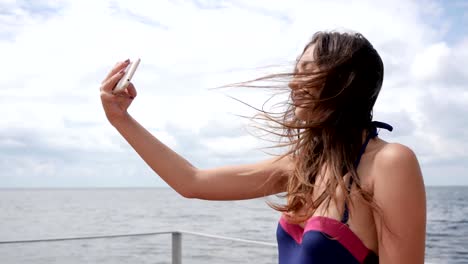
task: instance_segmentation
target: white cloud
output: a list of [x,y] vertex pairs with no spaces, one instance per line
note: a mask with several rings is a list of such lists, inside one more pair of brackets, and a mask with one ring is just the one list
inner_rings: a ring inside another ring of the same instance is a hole
[[[427,164],[439,159],[459,160],[467,146],[463,138],[446,139],[444,129],[430,124],[453,114],[450,106],[453,101],[466,111],[466,68],[464,64],[468,57],[468,35],[457,44],[446,41],[448,17],[444,17],[440,3],[431,1],[396,1],[378,2],[367,0],[350,2],[344,1],[233,1],[207,2],[167,1],[103,1],[35,2],[35,6],[19,5],[15,2],[3,2],[0,6],[4,10],[0,19],[0,55],[5,63],[0,64],[0,112],[5,113],[0,121],[0,146],[7,148],[0,154],[11,162],[2,164],[1,171],[9,171],[7,181],[1,181],[4,186],[18,186],[24,184],[29,174],[34,178],[27,186],[48,184],[52,186],[67,185],[88,186],[161,184],[105,119],[99,99],[99,84],[117,60],[140,57],[142,62],[134,80],[139,94],[130,109],[135,118],[162,140],[195,163],[205,166],[254,161],[264,156],[251,150],[257,140],[238,129],[244,122],[231,114],[253,114],[253,110],[223,95],[228,94],[259,107],[270,94],[246,89],[208,90],[208,88],[247,79],[290,66],[315,30],[352,29],[363,33],[381,53],[386,66],[385,83],[376,107],[375,118],[395,123],[395,134],[381,134],[412,146]],[[447,118],[444,126],[449,130],[461,125]],[[115,166],[115,160],[126,163],[126,168]],[[279,68],[258,68],[266,65],[279,65]],[[70,165],[70,160],[83,159],[76,165]],[[431,113],[425,106],[426,102],[433,105]],[[108,174],[114,175],[120,180],[113,180]],[[48,155],[59,160],[51,162]],[[28,153],[23,160],[21,151]],[[446,92],[448,83],[452,92]],[[437,27],[433,21],[441,21]]]
[[437,78],[441,71],[441,66],[445,66],[442,62],[450,56],[450,50],[446,43],[435,43],[424,50],[419,54],[417,54],[415,59],[412,65],[412,72],[414,77],[418,80],[431,80],[431,78]]

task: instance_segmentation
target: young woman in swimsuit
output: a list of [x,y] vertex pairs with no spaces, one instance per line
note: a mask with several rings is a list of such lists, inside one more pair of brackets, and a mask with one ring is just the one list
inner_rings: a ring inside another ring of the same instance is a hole
[[383,77],[383,64],[379,55],[366,38],[356,33],[318,32],[306,46],[290,74],[276,75],[265,78],[289,77],[290,105],[279,120],[264,113],[268,120],[272,120],[283,128],[283,135],[288,141],[288,151],[281,156],[251,164],[204,169],[197,168],[157,139],[128,114],[127,110],[137,94],[132,83],[123,94],[113,95],[111,90],[122,76],[122,71],[129,61],[120,62],[112,69],[101,85],[101,100],[108,120],[157,174],[176,191],[184,197],[211,200],[235,200],[256,198],[275,194],[286,193],[286,204],[270,206],[282,213],[278,223],[277,236],[280,264],[331,263],[389,263],[410,264],[424,263],[425,247],[426,208],[425,191],[421,170],[414,152],[406,146],[396,143],[388,143],[377,137],[378,128],[393,130],[390,125],[372,120],[372,111],[382,85]]

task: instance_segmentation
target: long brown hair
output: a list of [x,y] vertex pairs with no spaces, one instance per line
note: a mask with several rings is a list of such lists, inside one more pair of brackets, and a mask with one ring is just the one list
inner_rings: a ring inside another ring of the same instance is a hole
[[[345,200],[352,204],[344,176],[350,175],[360,195],[374,210],[378,209],[370,193],[363,189],[354,164],[359,154],[363,141],[363,134],[369,133],[372,119],[372,110],[382,86],[384,69],[382,60],[377,52],[366,38],[358,33],[316,32],[298,59],[310,48],[314,48],[312,61],[300,61],[305,64],[313,64],[314,71],[298,71],[298,63],[295,64],[294,71],[266,76],[253,80],[229,86],[256,87],[270,87],[254,84],[265,80],[271,83],[280,83],[279,88],[287,89],[290,95],[286,102],[286,109],[280,113],[268,112],[262,109],[254,118],[265,121],[272,121],[265,130],[279,136],[287,141],[274,146],[289,148],[281,157],[292,156],[294,161],[294,169],[287,182],[286,205],[269,203],[271,207],[279,211],[294,214],[294,222],[301,222],[313,215],[317,208],[324,203],[327,209],[332,199],[336,201],[338,187],[342,190]],[[280,84],[287,80],[290,86],[293,79],[297,89],[310,99],[308,105],[300,105],[312,114],[312,120],[301,120],[295,116],[296,106],[291,97],[291,89]],[[314,200],[315,183],[325,167],[331,176],[325,182],[325,188]],[[298,212],[306,208],[305,214]],[[313,95],[311,91],[319,91]]]

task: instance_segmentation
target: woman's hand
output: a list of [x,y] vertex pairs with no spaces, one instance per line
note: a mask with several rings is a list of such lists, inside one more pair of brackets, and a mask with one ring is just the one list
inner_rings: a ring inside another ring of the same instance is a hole
[[117,94],[113,94],[112,91],[120,79],[123,77],[125,68],[127,67],[130,61],[127,60],[122,62],[118,62],[103,81],[101,84],[100,90],[101,100],[106,116],[110,123],[114,123],[121,119],[126,117],[128,114],[127,110],[130,105],[137,94],[136,89],[131,82],[126,89],[121,92]]

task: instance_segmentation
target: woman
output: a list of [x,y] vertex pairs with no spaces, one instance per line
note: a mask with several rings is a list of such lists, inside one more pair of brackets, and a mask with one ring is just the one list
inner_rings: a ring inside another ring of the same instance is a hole
[[286,205],[270,205],[283,213],[278,224],[277,235],[280,264],[329,263],[424,263],[426,212],[425,190],[422,176],[418,162],[412,150],[400,144],[385,142],[377,137],[377,128],[393,129],[390,125],[372,121],[372,110],[383,82],[383,64],[376,50],[361,34],[329,32],[317,32],[300,56],[293,73],[268,76],[258,80],[288,78],[292,104],[278,120],[264,112],[266,119],[273,121],[283,129],[282,136],[288,140],[289,151],[283,155],[257,163],[208,169],[198,169],[158,140],[129,115],[127,110],[137,93],[132,83],[120,96],[113,95],[111,90],[122,76],[128,61],[118,63],[103,81],[101,88],[101,99],[107,117],[110,122],[157,174],[175,190],[185,197],[212,200],[233,200],[254,198],[286,192],[287,201]]

